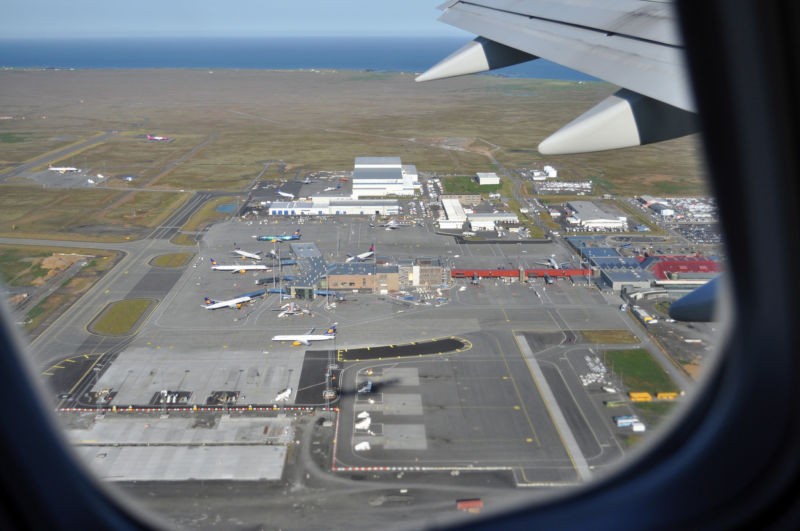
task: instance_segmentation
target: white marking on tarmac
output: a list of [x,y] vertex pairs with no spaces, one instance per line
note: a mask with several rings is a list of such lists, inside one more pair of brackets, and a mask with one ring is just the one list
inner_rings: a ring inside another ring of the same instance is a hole
[[516,335],[517,340],[524,355],[527,360],[533,376],[544,400],[547,404],[548,408],[566,447],[567,451],[571,456],[577,472],[583,482],[591,479],[592,474],[585,458],[582,453],[578,444],[542,372],[536,359],[523,335]]

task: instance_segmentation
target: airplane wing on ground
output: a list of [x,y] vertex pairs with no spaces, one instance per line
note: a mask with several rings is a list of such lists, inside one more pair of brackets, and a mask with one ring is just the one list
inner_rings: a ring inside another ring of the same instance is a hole
[[417,77],[418,82],[480,72],[511,65],[541,57],[624,87],[540,143],[539,151],[544,154],[563,154],[605,150],[651,143],[686,135],[697,131],[694,102],[685,65],[683,45],[678,33],[673,3],[638,0],[451,0],[439,6],[444,12],[439,20],[481,36]]

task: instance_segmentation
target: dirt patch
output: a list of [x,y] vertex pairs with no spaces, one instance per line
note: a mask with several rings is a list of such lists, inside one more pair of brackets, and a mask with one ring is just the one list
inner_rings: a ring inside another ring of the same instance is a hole
[[26,293],[22,293],[13,296],[8,299],[9,304],[13,307],[15,307],[20,304],[25,300],[26,300],[28,296]]
[[36,286],[42,286],[50,279],[56,276],[64,271],[74,264],[86,258],[84,256],[76,255],[55,254],[48,257],[33,260],[33,263],[39,262],[40,268],[48,270],[47,274],[33,279],[32,284]]
[[86,258],[87,257],[76,255],[55,254],[51,256],[44,258],[41,265],[44,269],[56,270],[59,272],[65,270],[72,265]]
[[697,381],[704,367],[701,364],[692,362],[694,363],[684,364],[683,367],[693,380]]

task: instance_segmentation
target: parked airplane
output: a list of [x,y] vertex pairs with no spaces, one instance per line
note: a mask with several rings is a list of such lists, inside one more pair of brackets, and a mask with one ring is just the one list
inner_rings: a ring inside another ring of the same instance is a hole
[[337,184],[337,186],[333,187],[327,187],[322,191],[326,192],[329,191],[333,191],[341,188],[341,184]]
[[355,260],[359,261],[363,261],[370,257],[374,255],[374,244],[371,244],[369,251],[359,254],[354,256],[348,255],[348,258],[344,261],[347,263],[351,262]]
[[171,139],[170,138],[163,136],[153,136],[148,134],[147,136],[147,140],[152,141],[168,141]]
[[288,315],[299,315],[309,314],[312,312],[307,308],[301,308],[297,306],[293,301],[282,306],[281,307],[281,311],[278,315],[278,318],[284,317]]
[[278,195],[291,199],[294,199],[295,195],[287,192],[284,192],[280,189],[277,190]]
[[205,296],[205,305],[202,307],[209,310],[214,310],[222,308],[233,308],[237,309],[242,307],[243,304],[252,301],[252,297],[246,295],[223,301],[215,301]]
[[378,226],[383,227],[388,231],[389,230],[393,230],[401,228],[401,226],[396,220],[392,220],[388,222],[383,224],[379,224]]
[[49,165],[48,170],[52,171],[56,171],[62,174],[67,173],[76,172],[81,171],[77,168],[73,167],[56,167],[50,166]]
[[301,180],[295,180],[296,183],[305,184],[311,184],[313,181],[312,182],[308,176],[305,179]]
[[255,238],[259,241],[268,241],[272,242],[281,241],[286,241],[299,240],[301,237],[300,229],[298,228],[293,234],[289,235],[276,235],[256,236]]
[[272,337],[272,341],[292,341],[294,346],[297,346],[301,344],[308,346],[314,341],[321,341],[334,339],[336,335],[336,327],[335,325],[327,329],[324,334],[313,334],[314,329],[309,330],[306,334],[294,335],[277,335]]
[[292,389],[291,387],[287,387],[281,391],[277,394],[274,400],[274,402],[288,401],[288,400],[292,393]]
[[247,271],[269,271],[270,269],[266,265],[260,264],[251,264],[229,265],[218,265],[215,259],[212,258],[211,261],[212,266],[212,270],[223,271],[229,271],[233,273],[244,273]]
[[547,262],[537,262],[537,264],[544,265],[548,265],[553,269],[562,269],[564,268],[564,264],[559,264],[553,257],[549,257],[548,259],[547,257]]
[[235,242],[234,247],[233,253],[240,255],[243,259],[248,258],[255,260],[261,260],[262,258],[258,253],[254,253],[242,250]]

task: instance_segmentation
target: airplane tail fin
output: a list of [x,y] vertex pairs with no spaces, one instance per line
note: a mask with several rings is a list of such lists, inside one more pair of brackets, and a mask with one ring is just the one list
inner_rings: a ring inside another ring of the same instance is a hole
[[371,244],[370,249],[369,247],[369,252],[374,252],[374,244]]
[[326,330],[325,335],[335,335],[336,333],[336,327],[335,325]]
[[206,296],[204,299],[206,305],[210,305],[215,303],[216,301],[213,300]]
[[301,233],[300,234],[300,230],[299,228],[294,232],[294,236],[299,237],[300,237]]
[[210,261],[212,265],[212,266],[216,266],[217,264],[216,260],[213,258],[211,258]]

